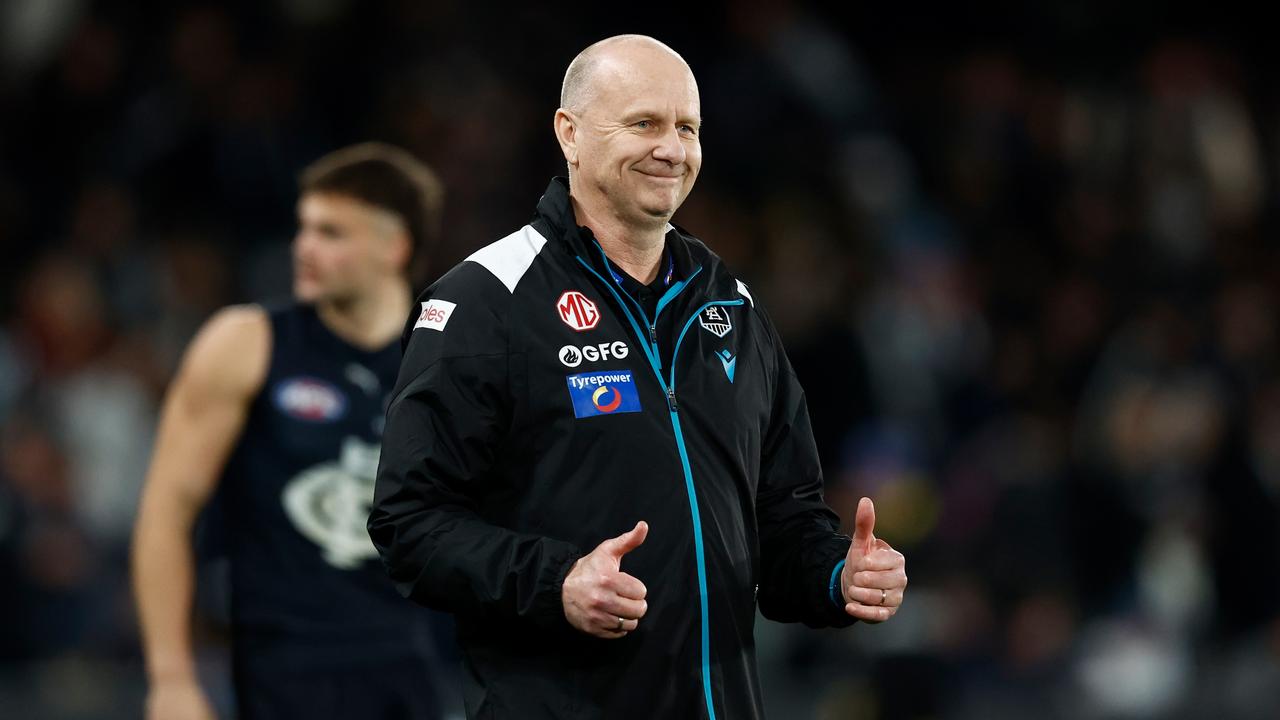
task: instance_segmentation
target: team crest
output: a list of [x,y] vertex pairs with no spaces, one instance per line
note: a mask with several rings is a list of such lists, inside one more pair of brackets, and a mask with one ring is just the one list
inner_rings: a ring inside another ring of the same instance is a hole
[[299,532],[318,546],[322,557],[329,565],[342,570],[352,570],[377,557],[377,551],[368,534],[366,526],[374,496],[374,486],[380,451],[379,442],[368,443],[354,436],[345,438],[339,457],[334,461],[317,464],[300,472],[286,483],[281,496],[285,514]]
[[703,329],[720,338],[724,338],[733,328],[725,307],[713,305],[705,308],[699,315],[699,323]]

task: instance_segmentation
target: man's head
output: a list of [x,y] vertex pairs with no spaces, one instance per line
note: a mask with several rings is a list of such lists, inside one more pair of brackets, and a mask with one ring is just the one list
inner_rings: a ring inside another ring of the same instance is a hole
[[569,167],[571,195],[594,217],[605,213],[631,227],[665,225],[693,187],[701,164],[700,130],[701,112],[698,87],[689,67],[675,51],[652,38],[636,35],[622,35],[600,41],[583,50],[568,66],[554,123],[556,134]]
[[363,143],[338,150],[313,162],[300,174],[299,229],[293,245],[295,297],[306,302],[346,301],[388,280],[413,274],[439,230],[444,188],[431,170],[405,150],[381,143]]

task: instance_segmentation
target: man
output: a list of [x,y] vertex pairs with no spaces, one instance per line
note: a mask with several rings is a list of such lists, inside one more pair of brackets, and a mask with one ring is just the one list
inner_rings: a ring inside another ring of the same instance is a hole
[[397,340],[411,301],[409,266],[439,220],[442,188],[430,171],[402,149],[371,143],[342,149],[317,161],[302,173],[298,232],[293,244],[295,304],[273,309],[251,306],[228,307],[214,316],[191,343],[166,400],[135,533],[134,574],[150,685],[146,716],[155,720],[213,717],[196,678],[189,627],[194,583],[192,529],[197,514],[218,488],[230,556],[234,679],[240,718],[389,718],[438,716],[425,611],[399,598],[380,567],[364,526],[372,493],[386,400],[401,358]]
[[822,499],[821,475],[803,396],[772,325],[747,288],[702,243],[668,221],[692,188],[701,165],[699,96],[690,69],[674,51],[650,38],[622,35],[586,48],[568,68],[554,125],[570,176],[552,181],[530,225],[470,256],[425,292],[406,329],[406,354],[391,402],[369,531],[400,591],[420,603],[455,613],[465,661],[467,713],[476,718],[749,718],[763,715],[752,637],[756,602],[767,617],[819,627],[886,621],[901,603],[906,583],[903,557],[873,535],[873,507],[863,499],[852,544]]

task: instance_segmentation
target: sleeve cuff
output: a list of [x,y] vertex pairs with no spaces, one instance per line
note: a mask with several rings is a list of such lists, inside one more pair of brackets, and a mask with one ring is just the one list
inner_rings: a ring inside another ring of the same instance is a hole
[[568,622],[564,610],[562,599],[562,588],[565,579],[582,554],[572,546],[566,544],[562,547],[560,557],[547,568],[540,581],[540,586],[535,608],[530,618],[534,623],[547,628],[568,627]]
[[839,609],[843,609],[845,604],[843,601],[843,593],[839,585],[839,580],[841,572],[847,561],[842,558],[835,566],[830,577],[828,591],[828,596],[832,604]]

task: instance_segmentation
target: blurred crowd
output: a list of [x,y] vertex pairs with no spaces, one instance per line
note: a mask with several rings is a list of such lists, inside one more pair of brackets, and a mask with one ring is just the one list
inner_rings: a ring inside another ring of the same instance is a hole
[[[446,236],[432,254],[431,277],[525,222],[549,177],[564,168],[550,131],[563,67],[585,45],[616,32],[649,32],[684,54],[701,83],[705,170],[677,220],[727,258],[775,319],[806,389],[832,501],[848,524],[861,494],[876,498],[879,533],[907,555],[911,590],[894,622],[836,633],[757,623],[766,705],[777,718],[1270,718],[1280,711],[1280,259],[1273,237],[1280,214],[1280,115],[1246,23],[1161,25],[1137,10],[1096,17],[1065,3],[974,17],[955,7],[923,22],[905,9],[822,10],[822,3],[760,1],[709,5],[623,24],[540,9],[451,2],[312,0],[231,3],[14,0],[0,4],[0,717],[136,718],[144,687],[127,574],[127,547],[160,399],[188,338],[217,306],[287,296],[296,171],[328,150],[367,138],[402,144],[436,168],[448,186]],[[200,634],[216,669],[219,637],[213,620]]]

